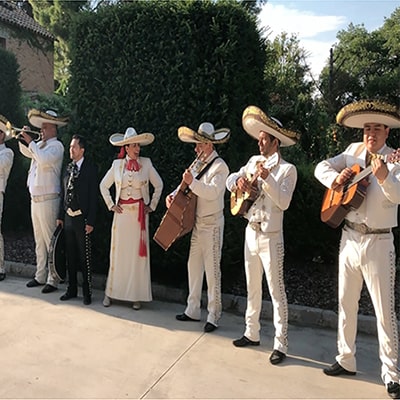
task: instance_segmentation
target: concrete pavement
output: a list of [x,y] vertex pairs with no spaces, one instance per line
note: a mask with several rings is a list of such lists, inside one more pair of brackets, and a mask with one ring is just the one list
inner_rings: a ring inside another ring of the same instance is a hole
[[102,304],[103,290],[95,289],[92,306],[83,306],[82,297],[63,303],[58,299],[66,288],[63,284],[58,291],[43,295],[40,288],[26,288],[27,277],[8,274],[6,281],[0,282],[0,308],[1,312],[0,345],[1,368],[0,379],[0,398],[61,399],[304,399],[384,399],[388,398],[380,377],[377,340],[374,335],[358,334],[358,374],[354,377],[327,377],[322,372],[322,368],[331,363],[336,352],[336,330],[290,323],[289,330],[289,354],[284,363],[274,367],[267,361],[272,349],[273,337],[272,321],[262,320],[261,347],[235,348],[231,341],[241,336],[244,328],[243,315],[224,312],[219,329],[212,333],[204,333],[205,311],[201,322],[178,322],[174,316],[183,311],[183,304],[158,300],[144,304],[140,311],[134,311],[130,304],[119,302],[106,309]]

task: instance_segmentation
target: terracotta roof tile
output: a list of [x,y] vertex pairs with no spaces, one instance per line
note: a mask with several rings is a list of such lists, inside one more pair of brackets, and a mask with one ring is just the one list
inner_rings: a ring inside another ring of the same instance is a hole
[[38,23],[23,10],[18,7],[14,4],[6,0],[0,0],[0,21],[22,28],[29,30],[35,33],[47,38],[54,39],[54,37],[48,30],[43,27]]

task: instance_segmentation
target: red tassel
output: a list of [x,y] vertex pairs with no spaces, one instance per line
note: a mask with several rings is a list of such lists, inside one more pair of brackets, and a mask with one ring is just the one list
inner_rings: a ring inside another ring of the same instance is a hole
[[121,148],[117,157],[119,159],[120,159],[124,158],[126,154],[125,149],[124,145],[123,147],[122,145]]

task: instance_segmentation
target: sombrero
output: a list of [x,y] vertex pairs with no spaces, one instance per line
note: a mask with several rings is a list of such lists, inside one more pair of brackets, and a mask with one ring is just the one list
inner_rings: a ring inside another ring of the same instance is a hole
[[110,143],[115,146],[122,146],[134,143],[138,143],[143,146],[150,144],[154,141],[154,135],[151,133],[147,133],[137,134],[136,130],[132,127],[128,127],[125,132],[125,134],[119,133],[112,134],[109,139]]
[[204,122],[200,124],[197,132],[185,126],[180,127],[178,130],[178,136],[181,141],[189,143],[207,143],[220,144],[224,143],[228,141],[230,137],[230,130],[226,128],[222,128],[217,130],[216,131],[213,124],[208,122]]
[[281,123],[277,119],[268,117],[261,109],[255,106],[248,106],[244,111],[242,117],[242,126],[249,135],[258,140],[259,138],[260,131],[264,131],[280,140],[282,146],[284,147],[294,145],[298,140],[300,136],[298,133],[288,130],[283,128]]
[[28,119],[30,124],[38,128],[41,128],[43,123],[50,123],[61,127],[67,125],[68,121],[68,117],[58,117],[57,113],[53,110],[42,111],[35,109],[31,109],[28,113]]
[[358,128],[362,129],[366,123],[371,123],[382,124],[392,128],[400,128],[400,115],[399,110],[397,107],[379,100],[361,100],[344,106],[339,112],[336,117],[336,122],[344,126],[352,128]]

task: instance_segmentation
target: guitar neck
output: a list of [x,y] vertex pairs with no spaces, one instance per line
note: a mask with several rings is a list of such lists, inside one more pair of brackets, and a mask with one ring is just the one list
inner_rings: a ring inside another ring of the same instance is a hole
[[[347,186],[350,187],[358,183],[368,176],[372,173],[372,167],[370,164],[369,166],[365,168],[365,169],[355,176],[350,180]],[[375,154],[374,157],[379,158],[385,163],[389,162],[388,161],[388,157],[387,155],[383,155]]]

